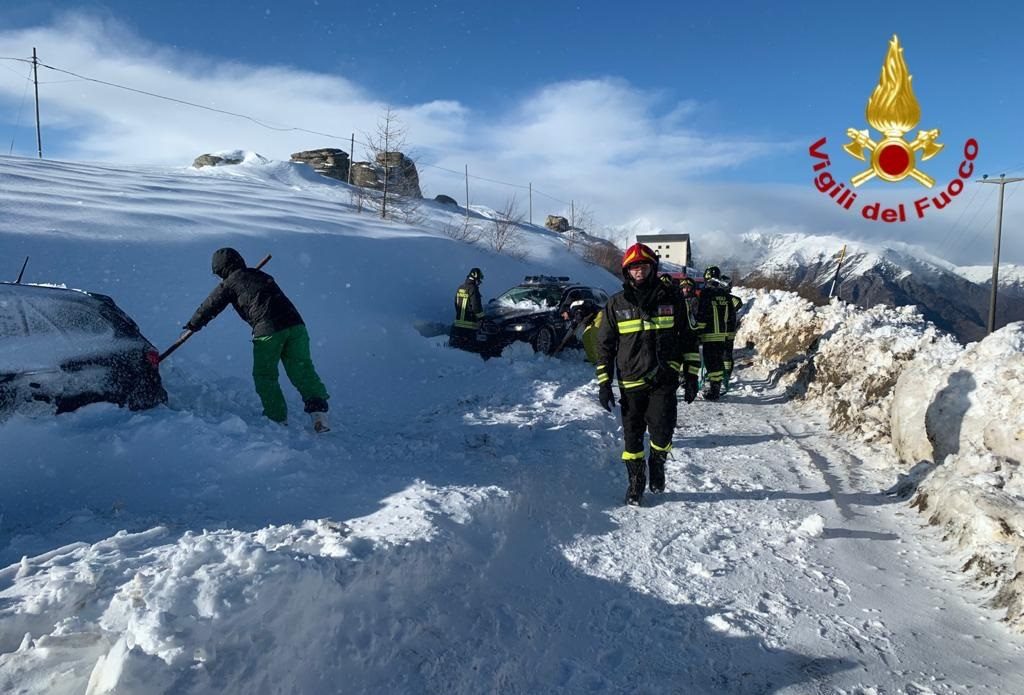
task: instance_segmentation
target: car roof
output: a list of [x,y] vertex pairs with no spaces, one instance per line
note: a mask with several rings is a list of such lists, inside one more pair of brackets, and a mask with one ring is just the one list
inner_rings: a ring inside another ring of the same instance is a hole
[[[50,324],[54,330],[74,332],[76,324],[81,326],[81,315],[75,316],[75,312],[80,312],[113,326],[122,337],[141,337],[137,324],[117,306],[113,299],[106,295],[58,286],[4,282],[0,282],[0,335],[26,335],[34,332],[23,312],[26,306],[35,307],[34,314],[39,315],[42,323]],[[55,312],[52,307],[65,307]],[[46,306],[51,306],[51,310],[45,310]]]

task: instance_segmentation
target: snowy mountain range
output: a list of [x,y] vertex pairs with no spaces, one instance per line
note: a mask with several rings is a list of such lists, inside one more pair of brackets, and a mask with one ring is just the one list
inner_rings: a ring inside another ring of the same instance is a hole
[[[811,235],[796,233],[752,232],[741,236],[727,257],[711,257],[703,252],[700,237],[692,234],[695,263],[699,269],[713,264],[718,265],[738,283],[746,286],[793,290],[819,302],[828,296],[835,276],[841,250],[846,249],[835,294],[846,301],[865,308],[879,304],[894,306],[917,305],[927,319],[964,342],[976,341],[986,334],[990,297],[991,266],[957,266],[914,246],[897,242],[882,244],[861,242],[830,235]],[[1024,319],[1024,267],[1003,263],[1000,270],[996,326]],[[638,219],[632,223],[608,230],[607,235],[620,246],[628,245],[636,234],[657,234],[665,231],[647,219]]]
[[[892,306],[917,305],[926,319],[965,342],[977,341],[986,334],[990,297],[988,286],[979,282],[985,273],[981,267],[963,269],[909,245],[897,243],[881,245],[856,242],[832,236],[812,236],[797,234],[771,235],[752,233],[743,236],[734,256],[719,263],[727,273],[731,267],[738,271],[739,281],[749,286],[784,288],[827,297],[835,278],[841,249],[846,250],[835,291],[836,296],[865,308],[880,304]],[[1001,301],[997,302],[996,326],[1024,319],[1024,297],[1020,268],[1011,266],[1001,279]]]

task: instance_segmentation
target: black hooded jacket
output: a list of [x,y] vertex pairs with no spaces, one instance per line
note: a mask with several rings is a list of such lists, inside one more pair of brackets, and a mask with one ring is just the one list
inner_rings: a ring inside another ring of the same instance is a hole
[[199,307],[186,326],[189,330],[198,331],[225,309],[229,304],[234,307],[239,316],[251,326],[254,337],[263,337],[284,329],[304,323],[296,308],[285,295],[270,275],[253,268],[247,268],[243,258],[235,249],[224,248],[216,251],[212,258],[212,271],[223,279]]

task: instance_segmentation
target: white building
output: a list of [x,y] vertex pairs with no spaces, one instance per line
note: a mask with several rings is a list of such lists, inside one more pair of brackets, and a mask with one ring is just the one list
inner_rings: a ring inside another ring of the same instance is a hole
[[654,250],[661,260],[679,266],[690,266],[691,260],[690,238],[688,234],[658,234],[656,235],[637,235],[637,242],[645,244]]

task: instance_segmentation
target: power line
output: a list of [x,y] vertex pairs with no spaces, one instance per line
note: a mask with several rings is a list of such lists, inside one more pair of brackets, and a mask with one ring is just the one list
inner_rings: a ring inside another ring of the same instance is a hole
[[[103,85],[203,110],[248,120],[258,126],[278,132],[299,132],[342,141],[351,140],[351,136],[347,137],[295,126],[277,126],[253,116],[214,107],[190,101],[87,76],[44,63],[39,61],[39,66],[76,78],[76,80],[46,82],[42,84],[58,84],[76,81],[85,81]],[[423,166],[432,168],[476,180],[526,190],[530,190],[529,186],[456,171],[437,165],[424,162],[418,162]],[[559,203],[570,205],[570,201],[565,201],[534,188],[533,192]],[[355,139],[355,143],[363,147],[372,148],[372,144]],[[2,58],[4,59],[31,63],[31,60],[16,58]],[[354,153],[350,153],[352,160],[354,160]]]
[[297,127],[286,126],[282,127],[274,126],[247,115],[216,108],[135,88],[85,76],[40,62],[39,65],[48,69],[75,77],[82,80],[116,88],[127,91],[205,110],[248,120],[262,127],[279,132],[301,132],[339,140],[347,139],[341,136]]

